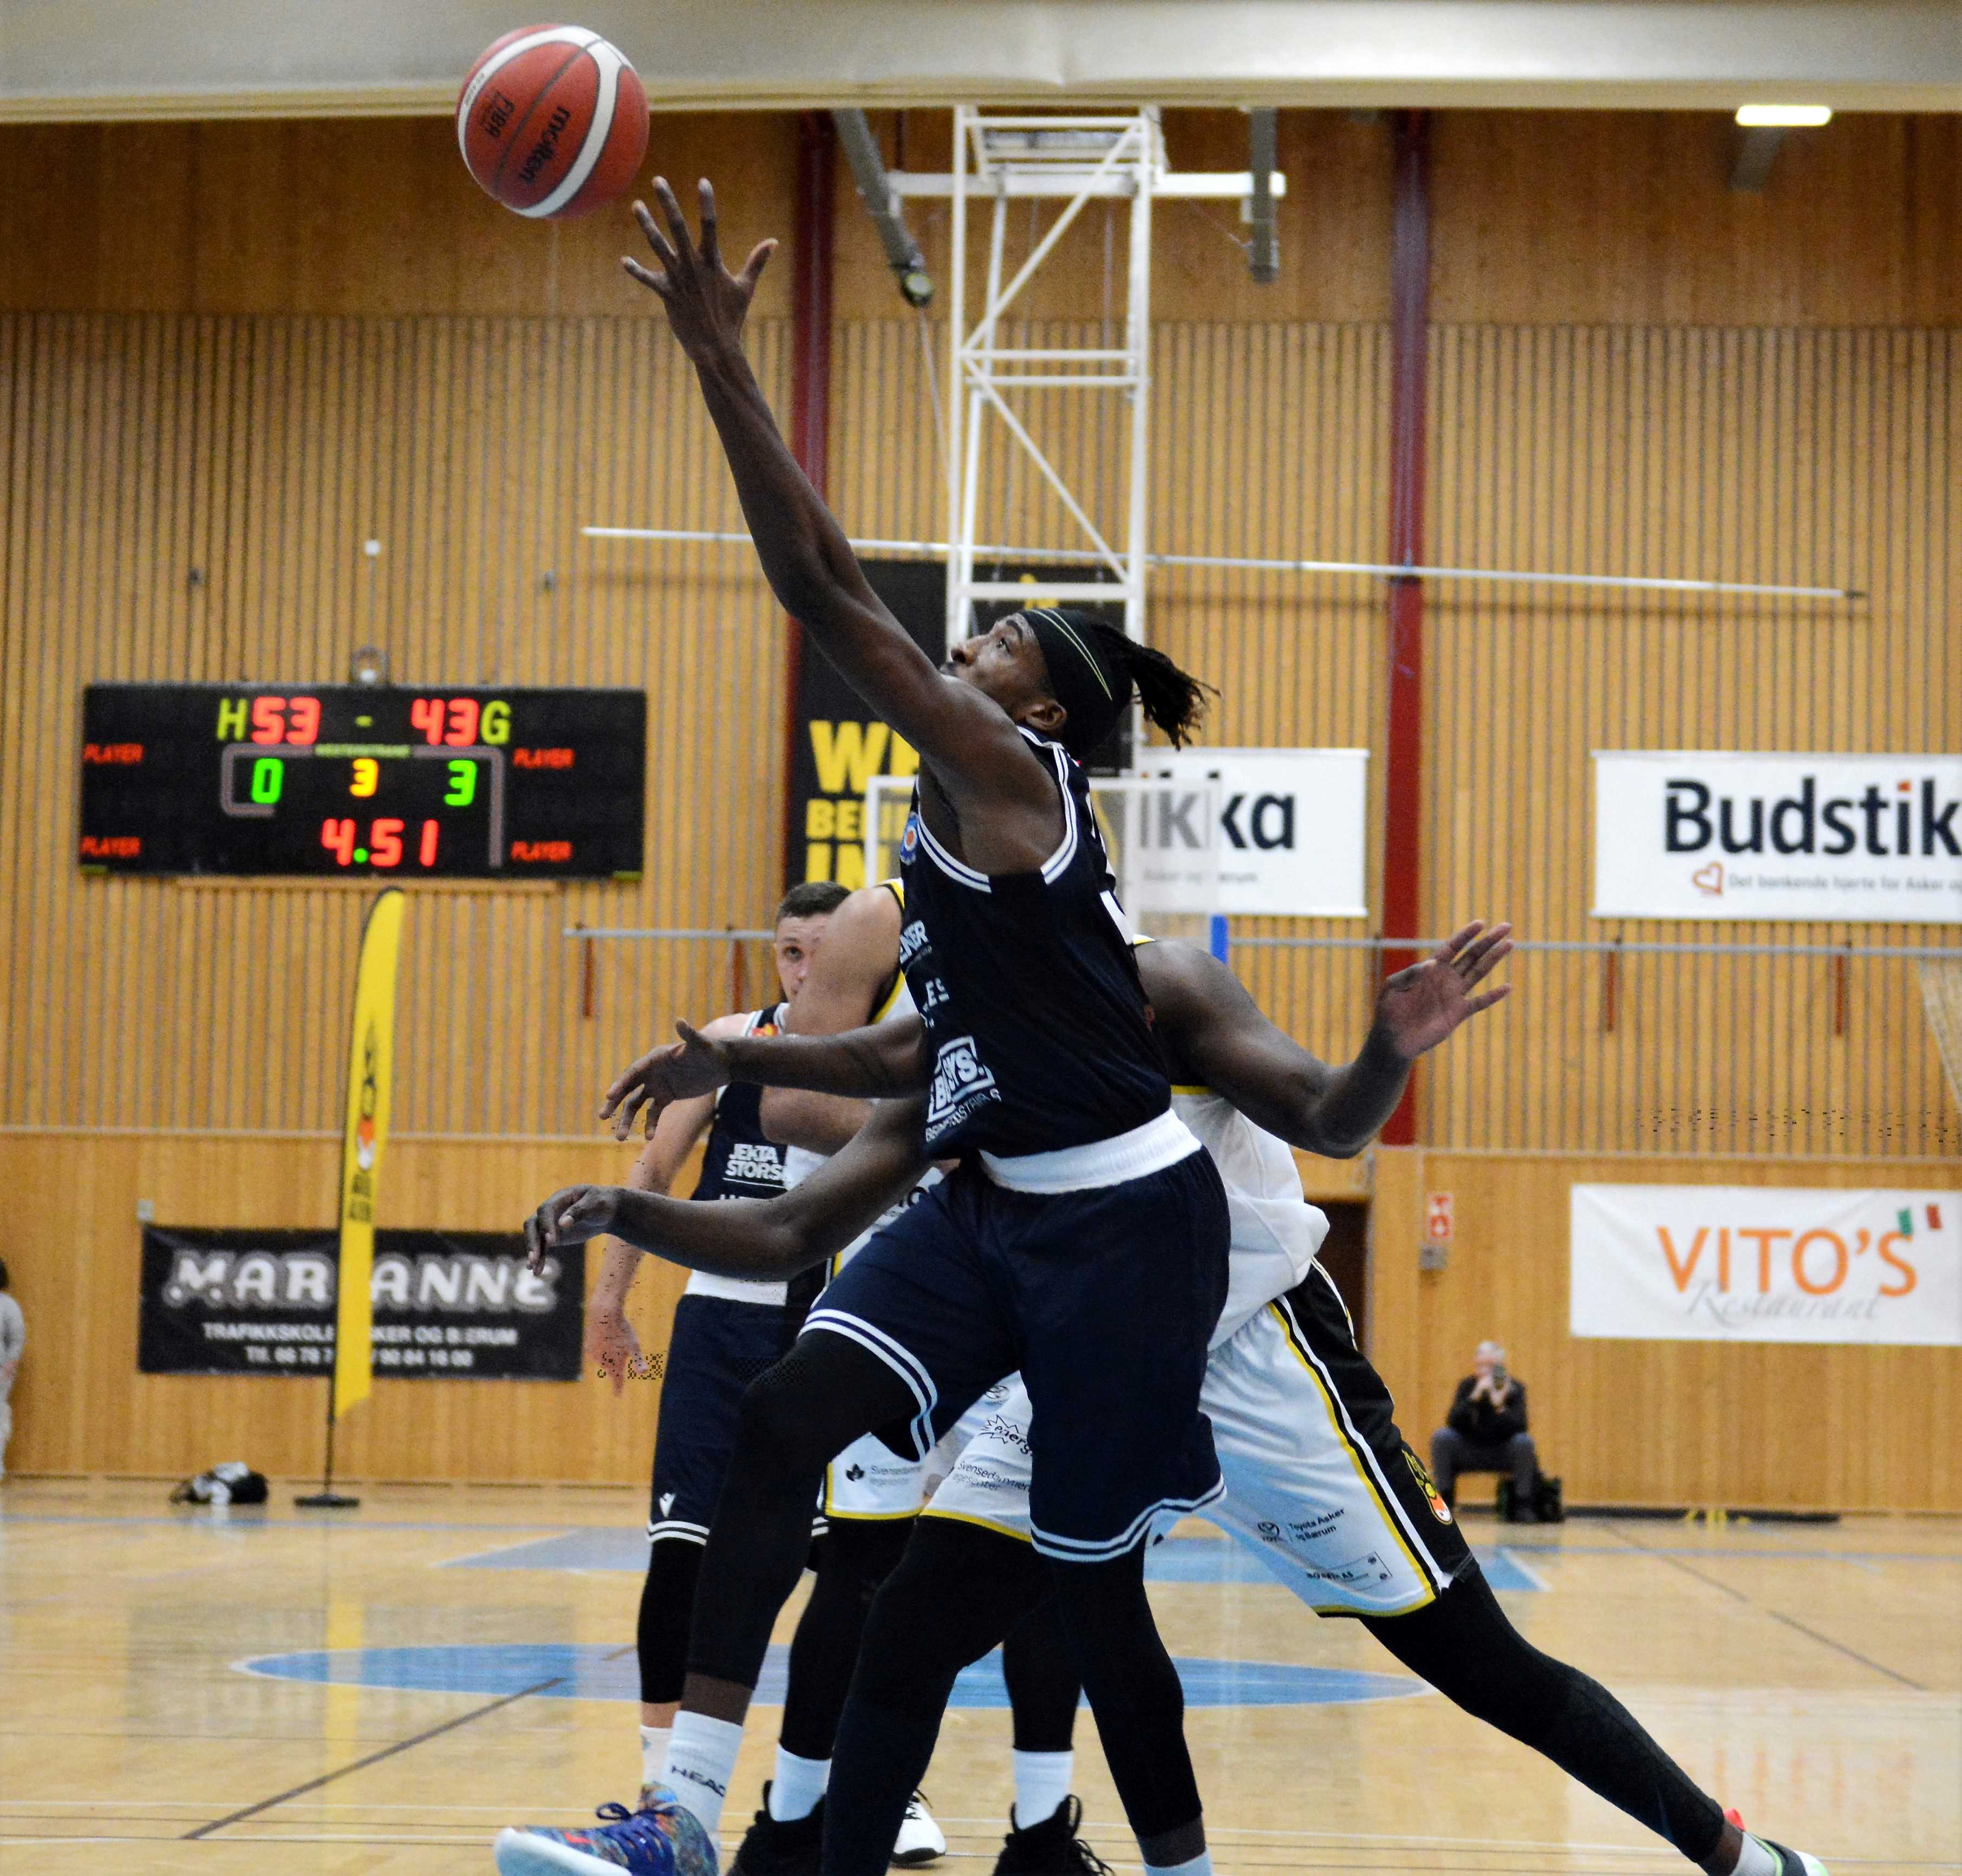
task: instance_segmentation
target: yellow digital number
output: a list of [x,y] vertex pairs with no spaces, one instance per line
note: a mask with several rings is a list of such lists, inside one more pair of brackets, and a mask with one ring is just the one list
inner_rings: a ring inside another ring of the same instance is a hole
[[353,759],[352,767],[353,771],[350,793],[354,796],[364,798],[373,796],[376,792],[379,780],[379,762],[374,758],[363,757]]

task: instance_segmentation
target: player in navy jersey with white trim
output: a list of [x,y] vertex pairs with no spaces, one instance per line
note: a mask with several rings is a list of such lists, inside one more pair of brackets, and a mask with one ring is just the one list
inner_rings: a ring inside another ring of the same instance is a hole
[[[778,598],[866,702],[920,755],[902,965],[938,1048],[930,1139],[963,1157],[960,1169],[873,1240],[833,1283],[790,1357],[752,1388],[698,1591],[686,1684],[663,1782],[710,1831],[716,1828],[773,1620],[794,1583],[808,1497],[826,1461],[867,1431],[921,1456],[987,1386],[1019,1367],[1034,1405],[1031,1527],[1056,1568],[1057,1604],[1147,1870],[1209,1873],[1197,1789],[1182,1734],[1183,1696],[1142,1588],[1142,1543],[1153,1517],[1209,1502],[1222,1488],[1199,1397],[1207,1339],[1225,1294],[1228,1208],[1217,1172],[1177,1115],[1075,762],[1119,723],[1137,695],[1148,719],[1178,742],[1196,721],[1203,688],[1166,659],[1080,614],[1021,614],[960,646],[938,671],[873,592],[839,528],[786,448],[741,349],[742,327],[769,244],[732,276],[719,259],[712,191],[703,183],[698,244],[664,180],[656,182],[667,230],[636,205],[659,270],[625,263],[662,300],[715,423],[762,566]],[[834,1871],[836,1816],[826,1820],[825,1869]]]
[[[789,1348],[821,1283],[816,1272],[789,1282],[708,1278],[695,1274],[676,1306],[663,1374],[647,1528],[650,1548],[637,1623],[643,1788],[660,1772],[684,1677],[687,1638],[701,1552],[734,1440],[742,1393]],[[695,1201],[775,1197],[784,1191],[784,1150],[765,1134],[759,1115],[761,1089],[734,1085],[709,1098],[676,1103],[653,1130],[628,1178],[630,1188],[666,1194],[707,1128]],[[609,1245],[587,1318],[586,1352],[619,1391],[641,1358],[639,1343],[624,1313],[628,1294],[644,1258],[631,1246]],[[784,997],[791,998],[800,986],[845,889],[828,882],[794,886],[778,905],[773,923],[773,958]],[[773,1033],[782,1020],[787,1003],[719,1018],[706,1028],[720,1037]]]

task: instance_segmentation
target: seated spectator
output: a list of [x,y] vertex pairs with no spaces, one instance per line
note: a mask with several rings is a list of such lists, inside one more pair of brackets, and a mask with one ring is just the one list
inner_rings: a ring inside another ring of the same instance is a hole
[[1480,1342],[1475,1355],[1474,1373],[1459,1382],[1446,1426],[1433,1434],[1432,1467],[1436,1488],[1448,1504],[1454,1506],[1456,1479],[1464,1471],[1510,1473],[1512,1482],[1510,1520],[1520,1523],[1537,1522],[1532,1504],[1538,1469],[1535,1444],[1528,1431],[1526,1387],[1506,1373],[1504,1348],[1490,1340]]

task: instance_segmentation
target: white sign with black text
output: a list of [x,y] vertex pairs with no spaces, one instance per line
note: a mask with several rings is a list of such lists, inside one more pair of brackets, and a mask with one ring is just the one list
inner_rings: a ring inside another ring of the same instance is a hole
[[1962,924],[1962,756],[1833,755],[1697,751],[1595,751],[1595,917],[1742,920],[1839,920],[1891,924]]
[[1259,748],[1191,747],[1177,751],[1151,751],[1141,767],[1197,786],[1217,777],[1219,895],[1214,909],[1227,914],[1341,918],[1366,917],[1367,749]]
[[1586,1338],[1899,1345],[1962,1345],[1962,1195],[1953,1190],[1804,1188],[1707,1185],[1576,1185],[1571,1188],[1570,1332]]

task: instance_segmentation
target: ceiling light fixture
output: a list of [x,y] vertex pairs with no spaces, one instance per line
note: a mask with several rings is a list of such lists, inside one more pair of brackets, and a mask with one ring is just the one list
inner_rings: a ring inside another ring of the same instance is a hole
[[1735,121],[1741,128],[1751,129],[1822,127],[1830,121],[1833,113],[1830,106],[1809,104],[1762,104],[1741,105],[1736,111]]

